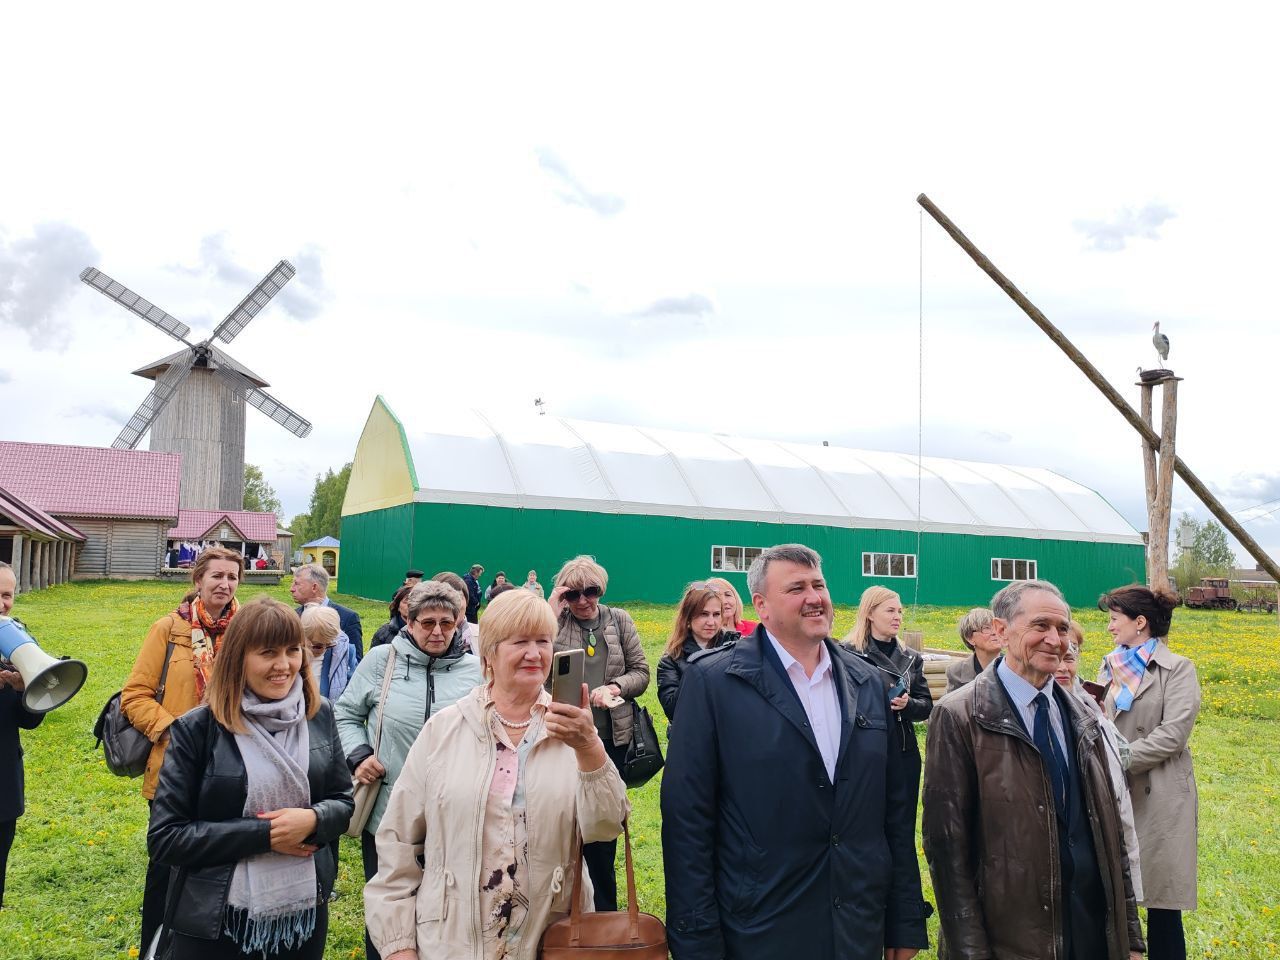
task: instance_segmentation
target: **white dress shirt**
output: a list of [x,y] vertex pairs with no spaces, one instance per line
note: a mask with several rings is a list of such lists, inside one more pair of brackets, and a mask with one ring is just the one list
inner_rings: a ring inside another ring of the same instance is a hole
[[1051,728],[1064,757],[1067,757],[1067,745],[1064,726],[1059,707],[1053,694],[1053,686],[1056,682],[1051,675],[1043,688],[1038,689],[1011,669],[1008,665],[1006,659],[1002,657],[997,668],[998,675],[1011,699],[1023,719],[1027,733],[1033,736],[1036,709],[1034,702],[1037,695],[1043,692],[1046,696],[1049,704],[1049,716]]
[[832,663],[824,642],[821,647],[820,660],[811,677],[806,675],[804,668],[794,657],[790,655],[766,629],[766,634],[796,692],[808,720],[831,783],[834,783],[835,768],[838,757],[841,729],[841,718],[838,695],[832,673]]

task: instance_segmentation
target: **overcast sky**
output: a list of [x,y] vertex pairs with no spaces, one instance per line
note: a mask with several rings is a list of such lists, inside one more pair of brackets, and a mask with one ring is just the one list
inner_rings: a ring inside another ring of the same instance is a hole
[[[1051,468],[1097,490],[1145,530],[1140,450],[1135,434],[1073,366],[914,204],[927,192],[1137,406],[1136,368],[1155,365],[1150,326],[1161,320],[1182,385],[1179,454],[1235,510],[1280,507],[1275,410],[1277,237],[1274,22],[1259,21],[1261,6],[1084,5],[883,5],[864,13],[844,4],[464,5],[441,15],[415,7],[231,4],[207,7],[28,4],[8,12],[0,85],[6,91],[0,179],[0,438],[108,446],[151,385],[129,372],[171,352],[177,344],[77,281],[80,269],[94,265],[186,322],[201,339],[281,257],[298,266],[298,276],[227,350],[316,426],[302,441],[250,410],[247,452],[282,496],[287,517],[305,509],[315,474],[349,460],[374,396],[382,392],[412,432],[415,408],[529,410],[538,395],[555,415],[914,452],[920,425],[925,453]],[[1247,524],[1274,555],[1280,552],[1280,510]],[[1179,485],[1174,507],[1206,514]]]

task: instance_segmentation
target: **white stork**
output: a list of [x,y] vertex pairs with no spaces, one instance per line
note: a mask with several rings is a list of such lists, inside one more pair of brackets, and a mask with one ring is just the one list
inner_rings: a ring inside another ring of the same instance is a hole
[[1160,332],[1160,324],[1158,321],[1153,324],[1153,334],[1152,341],[1160,359],[1162,368],[1167,359],[1169,354],[1170,344],[1169,338]]

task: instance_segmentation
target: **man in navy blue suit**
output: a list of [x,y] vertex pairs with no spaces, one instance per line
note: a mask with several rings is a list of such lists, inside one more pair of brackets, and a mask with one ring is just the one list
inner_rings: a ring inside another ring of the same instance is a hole
[[[299,605],[295,611],[300,615],[305,606],[313,603],[332,607],[338,613],[341,629],[348,637],[356,653],[357,661],[363,656],[362,629],[360,617],[354,610],[333,602],[327,596],[329,577],[327,571],[319,564],[304,564],[296,569],[290,589],[291,595]],[[328,675],[331,647],[322,666],[323,674]]]
[[813,960],[908,960],[927,945],[926,916],[914,843],[916,800],[913,781],[899,749],[891,749],[890,714],[884,685],[871,667],[830,639],[833,610],[817,552],[792,543],[764,550],[749,570],[748,583],[761,626],[749,636],[693,656],[681,684],[679,713],[672,724],[661,798],[668,937],[673,960],[726,960],[790,958]]

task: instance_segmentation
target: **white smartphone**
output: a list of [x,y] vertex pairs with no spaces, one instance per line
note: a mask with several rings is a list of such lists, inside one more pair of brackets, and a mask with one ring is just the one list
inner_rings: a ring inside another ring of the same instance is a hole
[[574,706],[580,706],[585,673],[585,651],[581,649],[573,649],[555,653],[553,657],[551,694],[554,701]]

